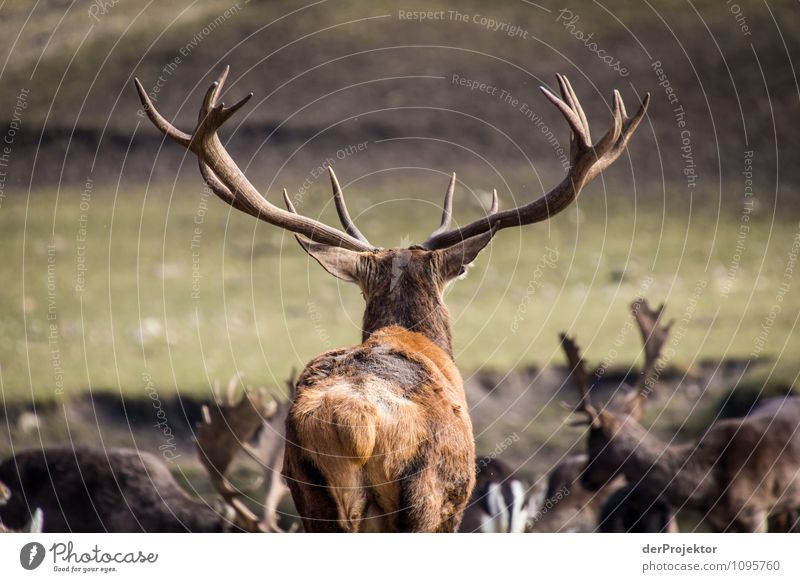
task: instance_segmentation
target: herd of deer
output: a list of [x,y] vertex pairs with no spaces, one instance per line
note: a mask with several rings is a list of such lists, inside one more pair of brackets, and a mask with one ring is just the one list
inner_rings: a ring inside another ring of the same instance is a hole
[[[696,443],[664,443],[640,424],[647,399],[658,380],[657,362],[670,327],[660,325],[662,308],[651,310],[643,299],[631,307],[644,343],[645,362],[636,385],[629,388],[621,406],[596,407],[592,402],[593,375],[586,369],[574,339],[561,335],[571,375],[580,393],[574,424],[587,426],[586,454],[570,456],[552,470],[544,499],[538,498],[498,459],[478,464],[462,378],[453,360],[451,324],[443,296],[447,284],[461,276],[499,230],[544,221],[573,204],[584,186],[620,157],[647,110],[649,95],[632,118],[615,90],[610,130],[593,145],[586,116],[567,78],[558,76],[561,98],[542,87],[545,97],[558,108],[571,128],[570,169],[563,181],[545,196],[527,205],[500,211],[496,191],[487,215],[459,228],[450,228],[455,174],[446,193],[440,225],[423,243],[403,249],[381,249],[371,244],[350,218],[337,177],[329,167],[334,203],[344,231],[298,214],[284,189],[285,211],[262,196],[228,154],[216,131],[250,99],[250,95],[228,108],[219,100],[228,68],[206,93],[193,133],[179,130],[158,112],[138,79],[135,84],[147,115],[163,134],[197,155],[202,178],[214,193],[236,209],[294,233],[301,247],[335,277],[358,285],[365,299],[362,344],[319,354],[291,383],[290,401],[277,406],[259,390],[235,399],[235,382],[207,408],[196,432],[197,453],[221,502],[212,506],[189,496],[158,457],[134,450],[68,446],[20,452],[0,465],[0,529],[60,531],[279,531],[278,504],[288,490],[306,532],[345,532],[568,531],[576,514],[591,512],[600,531],[675,531],[678,510],[698,511],[716,531],[765,531],[770,523],[786,531],[794,529],[800,501],[800,397],[767,401],[744,418],[717,421]],[[263,466],[267,491],[261,517],[252,512],[228,477],[230,467],[241,450]]]

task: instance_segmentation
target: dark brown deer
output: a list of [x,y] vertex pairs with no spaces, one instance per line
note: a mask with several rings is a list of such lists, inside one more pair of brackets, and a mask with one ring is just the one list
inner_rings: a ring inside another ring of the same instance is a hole
[[588,458],[587,454],[571,454],[555,465],[548,474],[546,488],[544,492],[543,503],[533,515],[529,529],[534,532],[556,532],[563,533],[592,531],[595,527],[603,505],[614,489],[622,485],[623,479],[621,478],[599,491],[588,491],[579,483]]
[[583,187],[618,158],[646,112],[648,96],[635,116],[628,118],[619,93],[614,93],[611,129],[593,146],[586,117],[566,77],[558,76],[562,99],[543,88],[544,94],[563,114],[571,129],[571,168],[563,181],[544,197],[521,207],[499,212],[496,194],[489,214],[460,228],[450,229],[455,174],[448,187],[440,226],[421,244],[404,249],[380,249],[371,244],[350,219],[336,175],[329,169],[335,204],[344,232],[297,213],[284,189],[286,211],[272,204],[253,186],[226,151],[217,133],[222,124],[244,105],[250,96],[227,108],[219,99],[228,68],[208,91],[199,112],[197,125],[191,134],[180,131],[159,114],[138,79],[135,84],[146,113],[157,128],[174,141],[197,155],[203,180],[223,201],[248,214],[296,234],[300,245],[331,274],[359,286],[366,301],[361,345],[327,352],[311,361],[298,379],[296,397],[288,418],[284,473],[306,531],[456,531],[474,485],[474,445],[461,376],[453,360],[451,326],[442,295],[448,282],[461,275],[498,230],[544,221],[571,205]]
[[[43,526],[43,511],[38,508],[34,510],[31,520],[21,529],[14,529],[7,527],[0,518],[0,533],[41,533]],[[12,496],[12,492],[4,483],[0,481],[0,508],[7,505],[11,500]]]
[[[624,485],[624,479],[621,475],[595,490],[586,489],[581,483],[581,478],[587,465],[588,455],[583,453],[569,455],[549,472],[545,500],[559,500],[547,512],[540,515],[533,525],[535,531],[592,531],[597,527],[601,514],[612,510],[613,506],[605,507],[608,501],[615,491]],[[647,368],[654,366],[667,335],[652,333],[661,310],[652,311],[643,300],[637,300],[630,306],[641,335],[646,356],[645,369],[639,374],[639,383],[644,382],[650,373]],[[643,413],[644,399],[632,398],[637,392],[632,389],[622,403],[623,410],[630,410],[639,417]],[[631,510],[624,515],[630,515],[639,502],[636,492],[624,496],[625,503],[615,515],[623,515],[623,509]],[[670,520],[671,516],[650,515],[647,524]],[[578,380],[573,372],[573,377],[578,381],[589,382],[588,375]],[[642,390],[652,391],[652,385],[647,386],[643,385]],[[570,360],[570,373],[575,367],[575,362]],[[621,504],[618,497],[616,504]]]
[[[655,364],[647,366],[636,390],[632,391],[627,410],[620,412],[595,408],[591,403],[588,379],[577,345],[565,336],[563,342],[582,396],[577,411],[586,418],[581,423],[588,425],[588,462],[582,477],[583,486],[595,491],[620,473],[635,487],[636,493],[653,504],[663,503],[677,511],[683,509],[700,512],[716,531],[765,532],[769,516],[794,512],[800,505],[800,397],[788,397],[770,400],[744,418],[723,420],[715,423],[696,441],[683,444],[664,443],[639,423],[641,407],[650,387],[656,381]],[[651,334],[665,335],[668,329],[654,324]]]
[[604,533],[678,533],[677,521],[673,510],[665,501],[658,499],[653,500],[647,495],[643,495],[638,492],[636,485],[625,485],[614,490],[604,501],[598,518],[596,531]]
[[[545,493],[545,503],[550,502],[551,506],[546,512],[539,511],[532,525],[533,531],[553,532],[590,531],[594,530],[608,498],[615,490],[623,485],[624,480],[622,476],[608,482],[601,488],[591,491],[581,485],[581,479],[589,457],[584,452],[567,456],[554,467],[547,476],[547,489]],[[643,338],[649,338],[651,352],[654,341],[658,341],[658,337],[650,337],[650,330],[657,314],[646,308],[636,319]],[[642,308],[641,302],[637,301],[631,306],[638,313]],[[574,362],[570,362],[570,372],[574,367]],[[638,408],[637,414],[641,414],[642,410]],[[642,325],[648,326],[643,330]]]
[[530,494],[529,490],[507,464],[496,458],[477,458],[476,469],[476,485],[465,512],[459,531],[466,533],[480,532],[485,533],[523,533],[538,504],[538,500]]
[[7,502],[0,505],[0,520],[7,528],[16,530],[26,527],[40,509],[43,513],[43,531],[60,533],[77,532],[188,532],[261,531],[260,520],[240,501],[238,492],[228,481],[225,474],[240,446],[251,438],[270,406],[262,393],[248,394],[239,401],[223,401],[206,409],[204,421],[198,429],[198,448],[201,459],[224,503],[217,508],[190,497],[178,484],[166,464],[154,455],[133,449],[92,447],[83,445],[51,447],[24,451],[0,463],[0,479],[8,488]]

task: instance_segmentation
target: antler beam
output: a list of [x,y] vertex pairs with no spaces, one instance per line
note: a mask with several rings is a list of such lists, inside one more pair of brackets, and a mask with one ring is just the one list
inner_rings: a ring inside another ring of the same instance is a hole
[[197,155],[203,177],[213,192],[228,204],[256,218],[306,237],[316,242],[342,247],[357,251],[371,251],[375,249],[349,220],[340,190],[334,193],[335,202],[347,234],[313,219],[282,209],[266,200],[247,178],[231,157],[216,134],[219,128],[250,100],[252,93],[228,108],[219,98],[230,68],[226,66],[221,75],[208,89],[199,112],[197,126],[192,134],[185,133],[177,128],[159,113],[139,80],[135,78],[135,85],[145,111],[151,121],[163,134]]
[[[597,144],[592,145],[588,121],[571,85],[565,76],[557,75],[562,99],[541,86],[544,96],[557,107],[566,119],[571,129],[570,157],[571,165],[569,172],[563,181],[546,195],[526,205],[500,212],[490,213],[486,216],[458,229],[442,230],[441,226],[429,236],[422,246],[431,250],[444,248],[460,242],[465,239],[493,230],[530,224],[546,220],[559,213],[575,201],[585,185],[609,166],[620,156],[644,116],[651,98],[646,94],[638,111],[633,117],[629,118],[619,92],[615,90],[613,94],[614,104],[610,128]],[[449,191],[445,201],[445,212],[452,195]]]
[[597,416],[597,411],[591,403],[589,391],[590,387],[589,375],[586,369],[584,361],[581,356],[580,349],[573,338],[569,337],[565,333],[561,333],[560,337],[563,349],[567,358],[571,376],[579,391],[581,398],[575,410],[587,414],[590,424]]
[[660,357],[663,347],[667,340],[673,321],[662,326],[660,322],[664,308],[664,303],[654,310],[649,305],[645,299],[641,298],[631,303],[631,311],[638,325],[642,340],[645,356],[645,362],[627,404],[628,412],[638,420],[642,417],[644,409],[644,402],[648,395],[648,391],[656,381],[654,375],[656,371],[656,365]]

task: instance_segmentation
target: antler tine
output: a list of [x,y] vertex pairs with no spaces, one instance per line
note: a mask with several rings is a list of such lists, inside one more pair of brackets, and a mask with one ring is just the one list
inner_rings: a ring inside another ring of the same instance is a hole
[[272,418],[277,412],[278,404],[275,399],[270,396],[265,387],[259,387],[256,391],[258,401],[262,403],[260,407],[263,412],[263,418],[266,419]]
[[226,81],[230,68],[230,67],[226,65],[216,81],[213,82],[207,90],[201,107],[198,114],[198,125],[201,124],[217,103],[219,96]]
[[[440,234],[446,232],[450,225],[452,220],[452,215],[453,197],[457,179],[455,171],[453,172],[450,179],[444,198],[443,207],[440,224],[429,236],[426,242]],[[426,246],[424,242],[422,246]]]
[[642,104],[633,118],[628,118],[625,109],[624,103],[621,99],[620,101],[623,111],[623,116],[624,120],[622,136],[620,144],[623,149],[643,118],[649,105],[650,99],[650,94],[646,93],[643,99]]
[[577,97],[571,84],[567,78],[563,75],[557,75],[562,95],[568,102],[572,110],[578,115],[586,140],[587,145],[591,145],[591,133],[587,118],[581,104]]
[[489,215],[493,215],[497,213],[499,209],[499,202],[497,190],[493,188],[492,195],[492,201],[489,212]]
[[621,98],[618,91],[614,90],[613,95],[613,106],[611,118],[611,124],[609,129],[606,133],[594,147],[595,153],[599,161],[619,139],[621,135],[623,123],[621,108]]
[[236,523],[242,529],[249,532],[256,532],[265,533],[266,530],[258,516],[251,511],[244,503],[241,499],[239,492],[234,490],[221,495],[225,503],[232,508],[236,517]]
[[576,410],[585,412],[593,421],[597,414],[596,410],[591,403],[589,389],[590,385],[589,376],[586,370],[584,362],[580,354],[580,349],[577,345],[574,339],[569,337],[565,333],[561,333],[560,338],[570,369],[572,378],[579,390],[581,397]]
[[663,303],[653,311],[644,297],[634,301],[631,305],[631,310],[639,328],[645,354],[645,362],[627,404],[629,414],[640,418],[643,413],[643,405],[647,389],[653,382],[652,377],[654,373],[664,345],[667,341],[672,322],[662,326],[660,322],[664,307]]
[[[228,406],[233,406],[235,402],[236,389],[241,378],[238,372],[232,375],[228,382],[227,389],[226,399],[223,403]],[[245,396],[247,396],[246,388],[245,390]]]
[[631,309],[640,331],[645,351],[646,360],[646,364],[654,365],[660,354],[662,348],[667,339],[669,331],[673,322],[671,321],[664,325],[660,325],[661,318],[664,308],[664,304],[659,305],[656,309],[651,309],[645,299],[638,299],[631,304]]
[[[568,110],[567,118],[572,129],[571,144],[571,156],[575,155],[582,149],[584,150],[590,148],[592,142],[590,129],[587,118],[570,82],[564,75],[557,74],[557,79],[563,100],[558,100],[556,96],[543,88],[539,88],[545,92],[545,96],[559,108],[563,112]],[[578,130],[576,133],[576,124]]]
[[297,211],[294,206],[289,196],[288,192],[286,188],[283,188],[283,194],[284,202],[286,206],[288,211],[294,214],[297,214]]
[[166,136],[172,139],[181,145],[188,148],[191,141],[192,136],[178,129],[163,117],[155,108],[148,94],[141,83],[138,78],[134,78],[134,82],[145,112],[148,117],[155,126]]
[[199,443],[196,442],[200,458],[205,468],[215,490],[227,507],[233,511],[235,524],[246,531],[257,532],[265,531],[259,519],[240,499],[241,492],[234,488],[225,475],[220,474],[209,470],[208,464],[204,461],[203,451],[200,447]]
[[198,124],[193,137],[193,141],[200,141],[207,134],[214,134],[219,127],[223,124],[248,102],[253,96],[252,92],[248,94],[243,98],[230,107],[225,106],[224,102],[218,101],[229,72],[229,66],[226,66],[216,81],[212,83],[206,92],[203,102],[198,115]]
[[590,136],[587,134],[586,127],[583,126],[582,121],[578,114],[564,101],[554,94],[548,89],[542,86],[540,89],[548,100],[558,108],[569,124],[573,135],[577,142],[577,150],[573,154],[579,151],[591,148]]
[[[650,93],[646,94],[639,109],[633,118],[628,118],[623,100],[617,91],[615,91],[615,111],[614,124],[618,116],[620,123],[620,129],[615,141],[606,146],[606,150],[602,156],[599,155],[597,164],[590,169],[587,179],[587,181],[594,178],[617,159],[624,150],[630,138],[633,134],[643,118],[645,114],[650,101]],[[599,143],[596,149],[599,149],[600,145]]]
[[152,122],[161,132],[198,156],[203,177],[214,193],[227,203],[254,217],[319,243],[341,247],[356,251],[375,251],[374,247],[362,239],[309,218],[278,207],[266,200],[247,178],[228,153],[217,135],[218,129],[250,100],[251,93],[230,107],[218,100],[229,70],[227,66],[216,81],[211,84],[204,97],[198,116],[198,124],[192,134],[180,131],[163,117],[156,109],[140,81],[136,78],[135,85],[145,111]]
[[649,93],[644,98],[641,106],[633,118],[628,118],[619,92],[614,92],[611,126],[598,143],[592,146],[588,122],[584,111],[568,79],[558,74],[557,79],[562,99],[546,88],[541,87],[544,96],[559,109],[571,129],[570,152],[571,164],[567,176],[547,194],[526,205],[487,215],[460,228],[441,232],[428,238],[422,246],[431,250],[444,248],[489,231],[531,224],[549,219],[569,206],[576,200],[584,186],[615,161],[621,154],[644,116],[649,103]]
[[328,170],[333,191],[333,195],[336,208],[341,224],[345,228],[345,232],[351,236],[369,245],[369,241],[360,231],[352,220],[347,209],[342,190],[333,168],[329,164]]

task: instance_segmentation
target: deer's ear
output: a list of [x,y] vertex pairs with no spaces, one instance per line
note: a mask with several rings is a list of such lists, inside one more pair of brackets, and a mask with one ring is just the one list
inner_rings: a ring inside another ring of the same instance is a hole
[[360,253],[339,247],[313,242],[299,235],[295,235],[295,237],[302,248],[322,266],[326,271],[340,279],[349,282],[358,282],[358,268],[360,260]]
[[468,266],[474,261],[477,256],[489,243],[495,231],[488,231],[488,232],[466,239],[457,244],[440,251],[442,258],[442,267],[445,280],[450,280],[464,274]]

